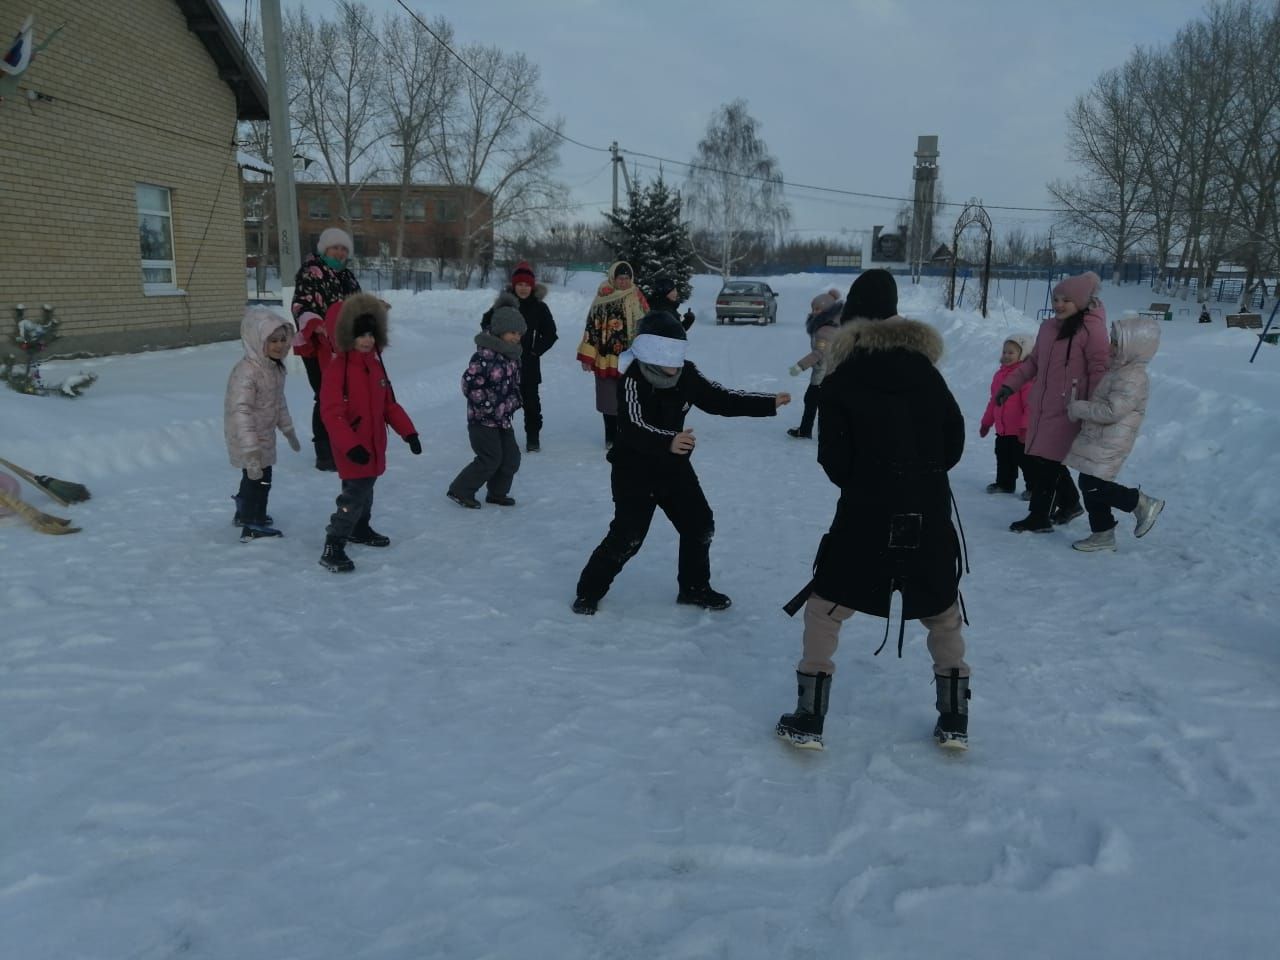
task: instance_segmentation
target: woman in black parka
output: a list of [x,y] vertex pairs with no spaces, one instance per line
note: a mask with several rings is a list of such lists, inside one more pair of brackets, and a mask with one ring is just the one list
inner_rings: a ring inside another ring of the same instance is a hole
[[819,749],[840,625],[856,611],[888,618],[895,591],[901,596],[901,620],[920,619],[928,630],[928,648],[933,658],[939,716],[934,735],[943,746],[966,747],[968,682],[958,594],[961,560],[959,539],[951,522],[951,494],[947,473],[961,458],[965,426],[957,404],[936,366],[944,348],[940,334],[927,324],[898,316],[896,283],[886,270],[871,270],[861,274],[850,288],[839,331],[834,338],[819,403],[819,462],[841,493],[835,517],[821,545],[805,610],[804,653],[797,670],[800,699],[795,713],[782,716],[776,733],[798,746]]

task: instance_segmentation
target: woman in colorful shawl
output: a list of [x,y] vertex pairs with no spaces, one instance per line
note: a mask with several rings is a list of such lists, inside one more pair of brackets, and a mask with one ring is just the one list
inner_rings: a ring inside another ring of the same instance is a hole
[[624,261],[618,261],[609,267],[606,281],[600,286],[588,314],[582,341],[577,348],[577,357],[585,371],[595,373],[596,408],[604,417],[606,449],[611,448],[617,432],[617,389],[619,381],[618,356],[632,344],[639,321],[649,310],[645,297],[635,285],[632,267]]

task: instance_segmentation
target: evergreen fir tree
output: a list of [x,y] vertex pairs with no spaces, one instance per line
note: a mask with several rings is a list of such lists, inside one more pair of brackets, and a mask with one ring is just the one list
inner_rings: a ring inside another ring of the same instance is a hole
[[618,240],[606,237],[605,241],[617,258],[629,262],[635,272],[636,284],[652,303],[652,280],[660,274],[668,274],[678,285],[683,300],[691,295],[691,278],[694,272],[694,255],[687,222],[681,219],[682,201],[680,194],[668,187],[661,174],[652,183],[629,194],[628,207],[617,215],[606,214],[606,218],[618,232]]

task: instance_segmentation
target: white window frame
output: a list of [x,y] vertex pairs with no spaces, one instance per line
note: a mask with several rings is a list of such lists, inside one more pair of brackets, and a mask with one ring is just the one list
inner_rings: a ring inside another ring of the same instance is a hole
[[[159,283],[143,281],[143,291],[145,295],[182,295],[186,293],[178,287],[176,263],[176,240],[173,228],[172,205],[172,192],[170,188],[157,184],[138,182],[135,186],[135,202],[139,219],[144,215],[161,216],[168,222],[172,260],[156,260],[140,259],[142,270],[166,268],[170,271],[171,281]],[[167,202],[167,209],[144,207],[140,187],[163,191]],[[139,251],[141,257],[141,247]]]

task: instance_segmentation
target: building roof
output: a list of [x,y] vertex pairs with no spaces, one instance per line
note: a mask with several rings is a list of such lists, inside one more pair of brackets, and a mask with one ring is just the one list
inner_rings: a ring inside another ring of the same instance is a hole
[[244,121],[263,121],[269,118],[266,84],[256,66],[248,56],[240,36],[222,9],[218,0],[175,0],[186,19],[188,28],[197,35],[217,67],[219,76],[235,94],[238,119]]

